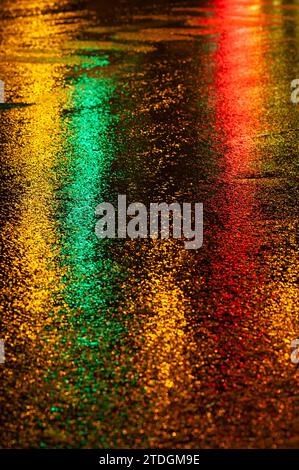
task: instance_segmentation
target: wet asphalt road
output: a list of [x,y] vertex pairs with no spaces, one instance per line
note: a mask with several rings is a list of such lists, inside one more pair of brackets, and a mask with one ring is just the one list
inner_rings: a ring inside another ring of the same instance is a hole
[[[1,287],[0,336],[5,342],[6,362],[0,366],[1,447],[115,448],[166,447],[178,448],[259,447],[299,447],[299,371],[290,361],[290,342],[299,337],[298,304],[298,154],[299,107],[290,102],[292,80],[299,77],[299,1],[222,0],[204,1],[112,1],[0,0],[0,79],[5,82],[5,103],[0,105],[0,207],[1,241],[0,276]],[[116,202],[118,194],[126,194],[130,202],[204,202],[204,245],[199,251],[185,250],[180,240],[98,240],[95,235],[95,207],[102,201]]]

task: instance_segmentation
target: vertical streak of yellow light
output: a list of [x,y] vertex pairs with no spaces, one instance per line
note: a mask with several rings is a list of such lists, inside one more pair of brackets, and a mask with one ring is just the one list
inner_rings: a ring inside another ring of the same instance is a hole
[[[176,439],[176,428],[182,412],[186,412],[185,406],[188,399],[193,377],[188,355],[193,346],[192,340],[186,330],[187,322],[185,315],[188,308],[188,301],[184,292],[184,286],[191,280],[186,278],[180,283],[177,278],[178,271],[185,261],[185,252],[171,240],[159,240],[154,242],[151,247],[147,247],[145,255],[146,262],[143,269],[146,274],[146,279],[138,285],[138,293],[131,310],[145,310],[146,315],[138,314],[137,325],[142,327],[135,339],[139,350],[136,360],[137,373],[140,379],[139,384],[144,388],[146,396],[145,400],[149,402],[149,407],[145,410],[142,419],[143,426],[146,422],[146,429],[140,430],[150,437],[150,446],[158,446],[167,439],[173,444]],[[162,427],[157,430],[157,424]]]
[[[54,214],[58,206],[54,191],[57,185],[55,178],[55,167],[58,163],[59,149],[61,147],[60,116],[61,107],[66,99],[60,85],[64,72],[63,66],[57,66],[49,60],[32,60],[28,51],[29,56],[27,61],[25,48],[22,60],[13,71],[9,62],[16,52],[22,49],[24,41],[32,45],[33,50],[38,49],[40,44],[37,36],[39,30],[51,40],[56,35],[56,24],[48,21],[41,15],[36,18],[33,13],[32,22],[27,18],[17,17],[10,21],[5,40],[9,46],[5,52],[7,56],[7,88],[18,91],[18,100],[32,105],[25,107],[15,107],[6,112],[7,123],[11,132],[7,138],[6,153],[7,164],[15,176],[16,187],[12,189],[15,193],[17,219],[9,219],[2,230],[2,237],[6,246],[11,248],[10,254],[11,260],[10,273],[13,277],[4,287],[4,294],[7,301],[1,307],[6,329],[6,342],[10,350],[13,346],[23,344],[22,355],[30,350],[30,359],[32,366],[16,377],[17,383],[11,391],[14,395],[31,393],[32,386],[44,372],[37,364],[45,363],[51,355],[46,353],[55,341],[55,332],[49,336],[49,342],[45,344],[40,336],[43,329],[52,322],[57,308],[55,298],[60,289],[62,273],[56,264],[55,258],[59,255]],[[19,421],[32,419],[39,413],[34,410],[34,400],[23,408]],[[30,438],[20,432],[18,445]],[[8,357],[8,361],[19,361],[18,357]],[[27,2],[27,8],[34,7],[34,3]],[[15,396],[13,401],[21,403],[21,399]],[[34,432],[34,427],[30,425],[28,432]],[[24,360],[20,360],[19,367],[23,367]],[[38,356],[43,349],[43,357]]]

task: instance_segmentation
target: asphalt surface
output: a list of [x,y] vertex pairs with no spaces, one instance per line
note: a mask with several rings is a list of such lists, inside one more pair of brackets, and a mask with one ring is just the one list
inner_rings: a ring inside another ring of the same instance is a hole
[[[298,304],[298,156],[299,106],[291,102],[291,81],[299,76],[299,1],[237,0],[143,2],[139,1],[0,0],[0,79],[5,82],[5,102],[0,105],[0,207],[1,241],[0,276],[1,287],[0,338],[5,342],[5,363],[0,365],[1,447],[113,448],[170,447],[174,448],[299,447],[299,368],[290,361],[291,341],[299,337]],[[116,203],[118,194],[126,194],[129,202],[202,202],[204,206],[204,244],[200,250],[185,250],[181,240],[98,240],[95,234],[95,208],[101,201]]]

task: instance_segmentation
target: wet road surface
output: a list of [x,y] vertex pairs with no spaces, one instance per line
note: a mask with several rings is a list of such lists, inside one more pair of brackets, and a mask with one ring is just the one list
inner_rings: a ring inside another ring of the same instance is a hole
[[[290,82],[299,76],[299,1],[222,0],[204,1],[121,2],[0,0],[0,79],[5,82],[5,103],[0,104],[0,203],[1,239],[0,277],[1,287],[1,338],[5,343],[6,360],[0,367],[1,447],[75,447],[112,448],[169,447],[176,448],[237,447],[299,447],[299,372],[290,359],[290,342],[299,337],[298,304],[298,149],[299,107],[290,102]],[[126,194],[130,202],[202,202],[204,206],[204,245],[199,251],[185,250],[180,240],[98,240],[95,234],[95,206],[104,201],[116,203],[118,194]]]

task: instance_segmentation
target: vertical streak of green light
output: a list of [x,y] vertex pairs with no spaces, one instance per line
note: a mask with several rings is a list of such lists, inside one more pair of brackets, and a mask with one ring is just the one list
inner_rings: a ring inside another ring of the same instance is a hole
[[91,77],[84,73],[75,81],[72,95],[71,104],[74,110],[67,120],[68,130],[67,135],[70,157],[68,171],[71,179],[65,189],[67,197],[67,211],[65,231],[67,239],[66,249],[69,253],[68,262],[71,266],[72,274],[72,304],[84,309],[91,315],[97,313],[98,308],[107,306],[106,297],[109,291],[108,285],[103,296],[103,282],[108,270],[112,269],[111,263],[103,251],[105,244],[100,244],[94,234],[95,219],[94,212],[97,205],[109,191],[108,178],[114,155],[113,141],[111,135],[115,119],[109,111],[109,101],[113,92],[113,85],[111,81],[100,76],[101,75]]
[[[71,396],[76,406],[78,439],[77,446],[93,445],[107,445],[113,434],[115,425],[111,421],[112,411],[115,407],[114,400],[118,401],[118,383],[122,382],[125,371],[118,371],[113,354],[116,349],[115,344],[125,331],[125,327],[112,314],[117,311],[117,302],[121,291],[122,273],[118,263],[111,260],[108,241],[99,242],[94,231],[96,221],[94,212],[97,205],[109,196],[111,164],[115,156],[115,149],[113,139],[113,129],[118,119],[111,113],[110,103],[114,90],[114,82],[95,70],[89,71],[83,69],[70,80],[70,99],[63,122],[64,130],[64,146],[59,171],[61,186],[59,195],[61,206],[59,218],[61,236],[60,240],[61,268],[63,274],[63,286],[60,294],[61,316],[66,318],[66,323],[60,332],[57,347],[61,349],[61,361],[70,376],[63,382],[59,374],[59,366],[50,372],[49,380],[55,384],[52,401],[61,405],[53,407],[51,419],[55,423],[59,416],[68,413],[62,396]],[[117,421],[121,422],[126,418],[123,414]],[[85,424],[80,432],[81,423]]]

